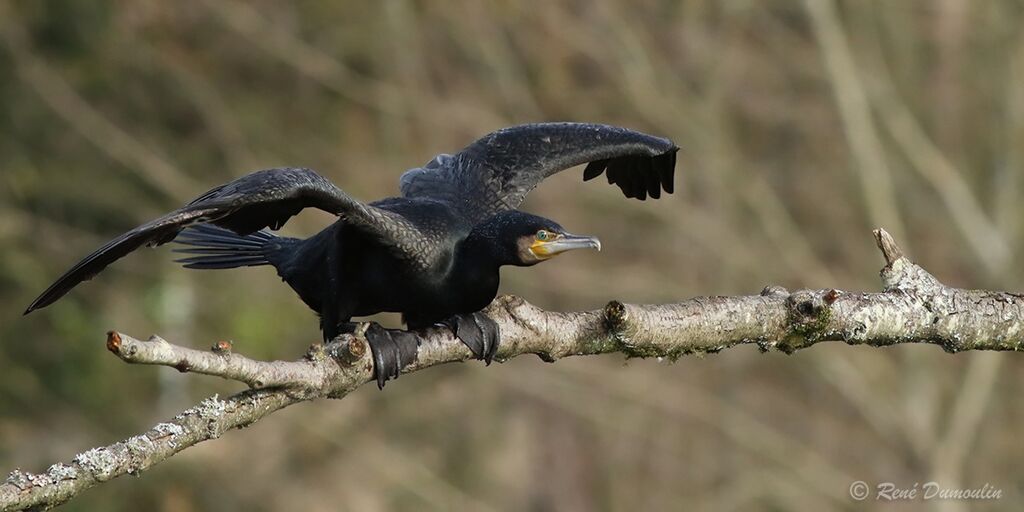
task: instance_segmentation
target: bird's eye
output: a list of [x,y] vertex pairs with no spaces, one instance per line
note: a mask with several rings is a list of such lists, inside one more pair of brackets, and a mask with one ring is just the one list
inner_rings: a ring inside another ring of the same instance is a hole
[[536,239],[540,241],[545,241],[549,239],[551,235],[548,231],[544,230],[539,230],[536,234]]

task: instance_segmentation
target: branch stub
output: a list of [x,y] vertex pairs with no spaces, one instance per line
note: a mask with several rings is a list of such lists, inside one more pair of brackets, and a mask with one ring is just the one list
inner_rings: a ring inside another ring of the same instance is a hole
[[899,259],[905,256],[890,234],[882,228],[880,228],[873,231],[877,245],[882,252],[888,266],[890,266]]

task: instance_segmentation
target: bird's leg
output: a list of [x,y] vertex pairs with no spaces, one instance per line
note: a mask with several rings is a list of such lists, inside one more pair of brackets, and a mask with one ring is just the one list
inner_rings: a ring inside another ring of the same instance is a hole
[[485,361],[489,366],[498,350],[500,335],[499,328],[496,322],[481,312],[454,315],[442,323],[452,330],[453,334],[469,348],[476,358]]
[[325,344],[335,340],[339,336],[345,334],[355,334],[357,329],[358,323],[338,321],[339,315],[325,315],[320,317],[320,326],[322,331]]
[[320,321],[324,344],[327,344],[341,334],[340,326],[338,325],[336,321],[330,320],[324,316],[322,316]]
[[[387,380],[398,378],[402,369],[415,361],[420,338],[414,333],[402,330],[391,330],[385,329],[375,322],[371,322],[365,332],[364,336],[370,347],[374,362],[375,374],[379,389],[383,389],[384,385]],[[321,320],[325,343],[329,342],[341,334],[354,334],[357,330],[357,324],[348,322],[340,323],[336,321],[336,315],[325,315]]]
[[359,324],[358,322],[341,322],[338,327],[339,334],[356,334]]
[[341,334],[338,292],[338,263],[336,259],[336,247],[332,246],[328,249],[326,257],[326,284],[323,288],[320,304],[321,314],[321,326],[325,343],[329,342]]
[[371,349],[374,361],[375,374],[379,389],[383,389],[385,382],[390,379],[397,379],[400,375],[402,369],[415,361],[418,352],[419,338],[415,333],[402,330],[393,330],[385,329],[375,322],[371,322],[364,335]]

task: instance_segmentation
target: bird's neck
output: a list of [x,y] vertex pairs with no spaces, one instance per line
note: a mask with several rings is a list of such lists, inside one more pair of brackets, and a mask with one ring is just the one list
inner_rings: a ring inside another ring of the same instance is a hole
[[484,237],[470,235],[460,244],[455,253],[454,263],[449,274],[448,284],[459,290],[459,300],[466,311],[473,311],[481,309],[493,300],[497,293],[500,280],[499,268],[504,262],[500,254],[494,248],[493,242]]
[[486,230],[474,229],[458,247],[455,257],[455,270],[470,273],[496,273],[501,266],[513,263],[503,254],[497,239]]

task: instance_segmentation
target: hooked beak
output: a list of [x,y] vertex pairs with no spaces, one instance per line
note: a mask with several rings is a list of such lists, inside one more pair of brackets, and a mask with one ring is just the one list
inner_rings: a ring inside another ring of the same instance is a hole
[[574,235],[566,233],[560,235],[552,240],[544,241],[537,240],[531,245],[530,250],[538,259],[548,259],[564,252],[576,249],[584,249],[593,248],[600,251],[601,247],[600,241],[595,237]]

